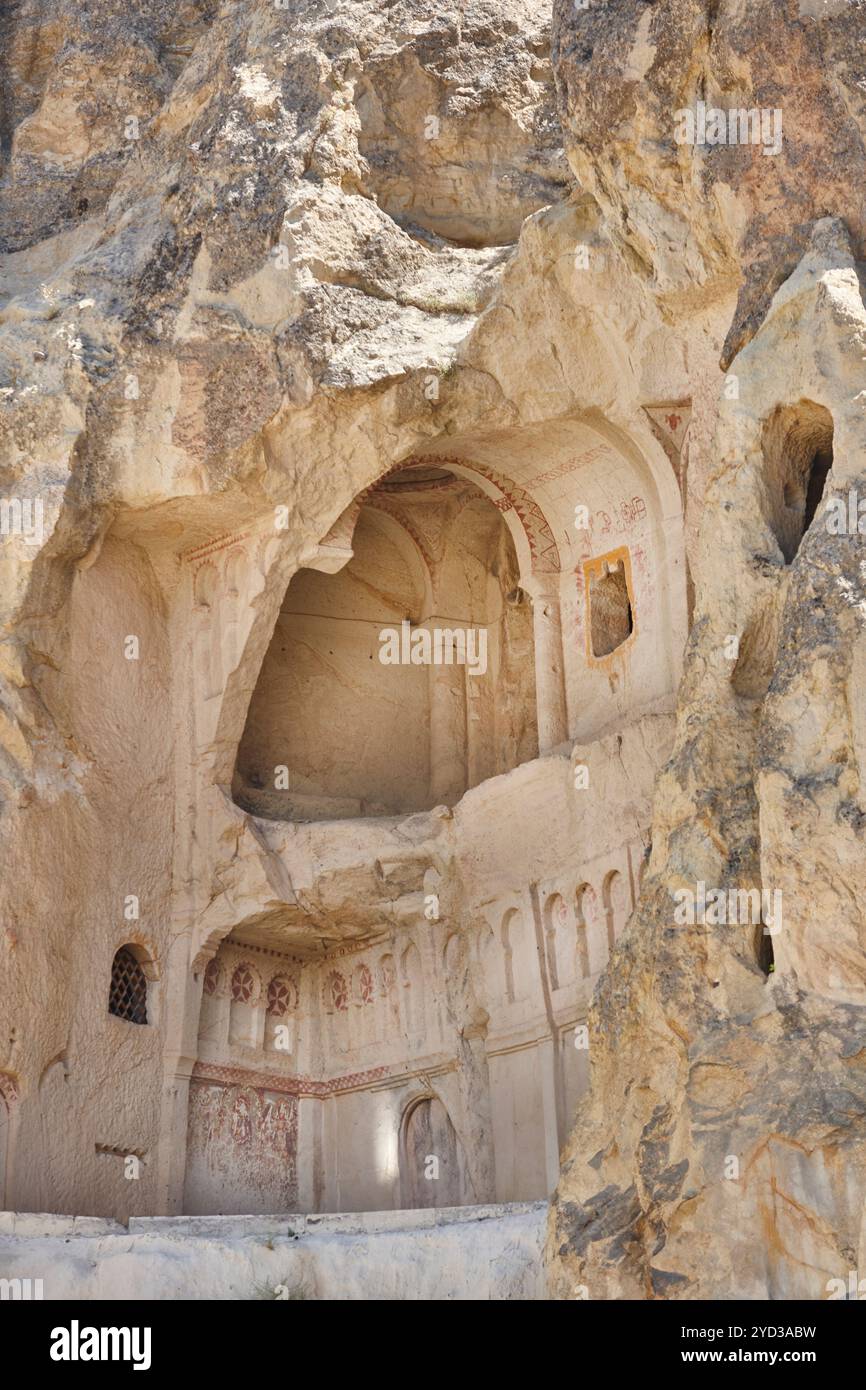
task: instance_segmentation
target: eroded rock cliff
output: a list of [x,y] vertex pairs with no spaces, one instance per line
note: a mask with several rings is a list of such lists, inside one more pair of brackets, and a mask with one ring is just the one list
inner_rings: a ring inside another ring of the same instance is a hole
[[[663,520],[683,504],[694,601],[672,756],[660,778],[640,903],[613,954],[590,1015],[591,1092],[578,1110],[553,1208],[546,1258],[556,1297],[823,1297],[827,1279],[858,1267],[863,1234],[866,962],[863,918],[864,580],[860,535],[830,533],[827,503],[863,485],[864,6],[835,0],[604,0],[556,5],[551,62],[548,6],[535,0],[471,0],[430,10],[418,1],[184,3],[19,0],[3,16],[0,496],[41,503],[39,529],[0,543],[3,846],[0,1069],[17,1128],[12,1205],[31,1210],[105,1212],[105,1160],[131,1132],[148,1134],[155,1161],[109,1210],[177,1211],[183,1184],[177,1076],[193,1067],[201,966],[220,934],[292,898],[258,830],[228,796],[247,707],[291,574],[346,544],[329,533],[361,493],[409,457],[467,458],[470,441],[518,453],[552,475],[572,447],[562,422],[588,421],[666,473]],[[199,704],[187,668],[186,560],[227,534],[259,540],[281,507],[288,523],[248,589],[250,628]],[[112,1043],[100,1032],[106,969],[127,895],[148,899],[148,946],[162,962],[165,1006],[152,1036]],[[699,887],[781,893],[781,928],[676,921],[677,894]],[[758,112],[758,140],[698,145],[677,139],[678,121],[706,109]],[[338,899],[346,933],[381,913],[380,885]],[[665,584],[686,596],[682,559],[670,544]],[[659,655],[676,670],[675,619],[659,630]],[[466,1050],[487,1025],[467,1006]],[[147,658],[133,667],[123,649],[132,634]],[[668,732],[639,761],[651,770]],[[661,698],[651,727],[670,731]]]
[[[556,1288],[562,1296],[816,1298],[863,1262],[864,1171],[862,769],[863,546],[858,532],[829,525],[829,505],[863,486],[863,215],[859,188],[864,132],[860,68],[864,15],[859,5],[621,4],[578,15],[561,5],[556,50],[574,166],[602,209],[604,222],[648,292],[678,316],[717,280],[733,272],[741,283],[720,359],[728,374],[716,400],[695,566],[697,601],[680,693],[675,753],[658,785],[651,860],[641,903],[597,997],[593,1018],[592,1095],[568,1146],[548,1244]],[[677,110],[765,107],[780,111],[785,135],[775,155],[728,144],[696,148],[673,138]],[[689,925],[676,917],[679,890],[695,893],[704,888],[762,888],[771,934],[721,912]]]

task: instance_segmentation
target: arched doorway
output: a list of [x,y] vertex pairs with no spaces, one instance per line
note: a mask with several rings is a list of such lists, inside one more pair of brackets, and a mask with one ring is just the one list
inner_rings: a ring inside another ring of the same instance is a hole
[[445,1107],[439,1098],[431,1096],[423,1098],[409,1108],[404,1118],[401,1151],[401,1201],[405,1208],[446,1207],[461,1204],[463,1186],[462,1165],[459,1141]]

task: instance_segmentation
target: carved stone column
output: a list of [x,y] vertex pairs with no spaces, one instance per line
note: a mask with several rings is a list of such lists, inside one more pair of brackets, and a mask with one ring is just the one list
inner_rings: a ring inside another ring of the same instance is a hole
[[533,612],[539,753],[543,753],[567,741],[569,737],[565,688],[559,574],[535,578],[531,592]]

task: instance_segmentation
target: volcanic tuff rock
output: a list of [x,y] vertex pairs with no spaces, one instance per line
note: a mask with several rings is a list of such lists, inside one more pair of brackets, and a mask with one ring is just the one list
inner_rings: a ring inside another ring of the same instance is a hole
[[[50,499],[48,551],[69,557],[95,543],[116,509],[208,493],[216,510],[240,519],[248,509],[242,490],[264,496],[280,487],[283,461],[270,462],[262,431],[312,399],[315,392],[392,382],[415,368],[444,370],[487,299],[525,214],[562,196],[568,179],[554,107],[543,6],[517,4],[506,18],[490,0],[428,19],[418,5],[188,4],[168,17],[160,3],[51,4],[33,2],[7,12],[2,195],[2,451],[5,487],[22,484]],[[28,563],[52,586],[55,567],[41,565],[35,549],[11,555],[5,547],[3,590],[9,618],[24,604]],[[31,754],[11,744],[13,785],[20,785]],[[427,112],[440,120],[445,139],[424,139]],[[27,657],[20,628],[14,665]],[[329,473],[340,467],[330,444]],[[399,122],[414,132],[411,148]]]
[[[0,1033],[0,1067],[42,1106],[24,1112],[19,1137],[44,1159],[22,1178],[20,1203],[34,1210],[99,1211],[99,1156],[74,1137],[106,1099],[154,1133],[167,1112],[159,1048],[103,1053],[90,1013],[101,1007],[106,947],[129,884],[149,900],[155,945],[169,961],[190,919],[220,915],[251,841],[225,794],[250,691],[233,668],[206,763],[211,783],[194,845],[178,854],[171,835],[194,801],[178,751],[195,716],[179,696],[179,558],[223,532],[252,531],[284,505],[289,536],[255,605],[245,671],[261,663],[289,577],[366,487],[431,440],[532,429],[542,458],[560,417],[596,415],[635,438],[657,402],[689,403],[687,546],[695,598],[672,755],[658,782],[649,862],[636,912],[613,954],[591,1012],[591,1092],[578,1111],[552,1212],[546,1259],[557,1297],[823,1297],[827,1278],[866,1264],[864,824],[866,555],[858,536],[830,536],[819,513],[800,541],[807,468],[832,452],[828,496],[866,485],[862,362],[866,359],[863,4],[829,0],[606,0],[583,10],[556,0],[551,67],[548,6],[538,0],[468,0],[462,4],[242,0],[165,6],[159,0],[21,0],[1,18],[0,494],[45,500],[44,537],[0,545],[0,834],[4,859],[0,991],[29,1022]],[[782,890],[784,919],[770,976],[753,928],[675,924],[673,893],[697,884]],[[782,110],[783,149],[677,145],[676,112],[697,103]],[[149,662],[108,682],[82,653],[121,650],[132,614]],[[163,1155],[132,1196],[154,1211],[177,1175]],[[195,1042],[177,1032],[158,1044],[183,1060]],[[378,910],[371,888],[356,915]]]
[[[672,0],[648,5],[644,0],[617,0],[580,9],[567,0],[556,0],[553,50],[569,156],[578,177],[603,209],[609,234],[627,251],[631,271],[682,312],[680,301],[696,304],[709,285],[726,275],[742,281],[736,311],[727,333],[723,355],[726,365],[761,322],[773,295],[807,250],[814,221],[828,214],[844,215],[858,257],[866,247],[866,196],[863,191],[866,90],[863,78],[863,5],[842,0]],[[781,114],[784,138],[780,152],[744,159],[742,148],[727,142],[696,147],[677,143],[675,114],[699,103],[726,111],[755,108]]]
[[[863,297],[863,6],[675,3],[650,7],[625,1],[578,16],[559,6],[555,51],[572,162],[640,281],[674,314],[688,312],[720,277],[741,273],[742,283],[721,356],[729,375],[718,397],[694,569],[697,601],[680,694],[675,751],[657,789],[652,855],[640,905],[595,1000],[591,1101],[579,1116],[564,1161],[548,1246],[556,1290],[566,1297],[580,1284],[594,1297],[826,1298],[827,1282],[864,1262],[864,1106],[863,734],[864,551],[859,534],[831,535],[821,509],[800,544],[804,510],[793,495],[809,459],[833,454],[827,497],[863,488],[865,311]],[[755,963],[762,949],[751,925],[675,925],[675,893],[701,882],[714,887],[754,886],[782,894],[783,928],[771,938],[776,965],[766,985]],[[675,112],[702,99],[718,107],[779,107],[784,117],[784,148],[775,156],[723,146],[694,149],[671,139]]]

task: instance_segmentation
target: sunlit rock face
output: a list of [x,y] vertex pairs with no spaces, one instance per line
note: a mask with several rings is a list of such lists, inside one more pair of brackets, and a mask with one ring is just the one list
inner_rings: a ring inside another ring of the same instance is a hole
[[845,0],[761,0],[744,5],[714,0],[614,0],[584,5],[555,0],[553,52],[568,152],[579,179],[604,211],[609,235],[628,252],[634,273],[658,291],[696,303],[719,278],[731,277],[740,286],[736,312],[725,334],[724,360],[732,358],[762,320],[773,296],[807,250],[814,221],[833,213],[844,217],[858,257],[866,250],[866,195],[862,194],[864,94],[861,67],[863,16]]
[[[547,1246],[553,1287],[563,1296],[677,1298],[821,1298],[863,1258],[864,964],[860,656],[866,555],[855,515],[863,468],[862,200],[850,182],[862,159],[862,103],[854,56],[862,41],[862,16],[843,5],[623,5],[577,15],[559,8],[555,48],[570,158],[602,210],[604,225],[655,299],[701,322],[701,309],[734,275],[738,298],[726,300],[720,377],[709,408],[702,505],[692,560],[697,601],[680,689],[674,751],[656,789],[652,853],[639,906],[595,998],[590,1098],[580,1112],[565,1155]],[[685,108],[708,122],[712,109],[768,108],[768,145],[779,147],[677,142]]]
[[533,0],[316,4],[58,4],[20,4],[4,16],[0,180],[0,796],[0,1206],[106,1217],[354,1211],[532,1202],[553,1196],[544,1273],[554,1297],[824,1297],[826,1281],[856,1267],[863,1205],[861,1055],[866,978],[862,915],[863,577],[857,490],[864,487],[860,14],[854,5],[639,3],[546,6]]

